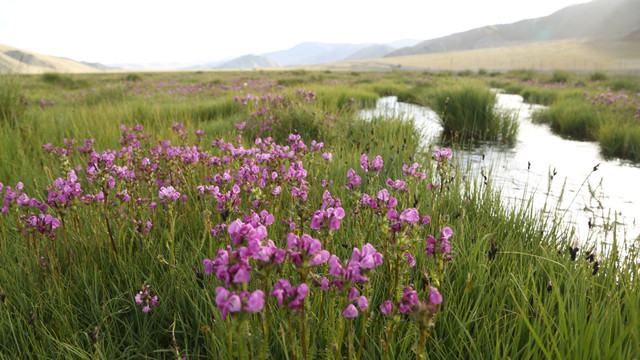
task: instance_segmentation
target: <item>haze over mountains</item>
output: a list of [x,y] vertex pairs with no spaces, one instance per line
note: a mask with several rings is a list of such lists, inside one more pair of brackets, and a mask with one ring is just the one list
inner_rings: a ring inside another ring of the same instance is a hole
[[[307,66],[343,62],[352,67],[362,66],[363,61],[377,59],[386,64],[407,62],[414,63],[417,68],[429,68],[429,64],[421,64],[417,57],[426,55],[467,51],[479,51],[494,48],[507,49],[521,49],[531,45],[542,50],[541,44],[550,44],[574,39],[585,48],[605,48],[616,56],[626,56],[634,63],[640,60],[640,0],[595,0],[591,2],[566,7],[548,16],[505,24],[492,25],[425,41],[407,39],[385,44],[343,44],[312,42],[301,43],[289,49],[260,54],[248,54],[235,59],[218,60],[204,63],[182,64],[159,63],[153,64],[115,64],[107,66],[94,63],[83,63],[67,59],[33,53],[28,51],[0,45],[0,72],[92,72],[119,69],[127,70],[158,69],[172,70],[221,69],[256,69],[286,66]],[[590,56],[587,49],[584,56]]]
[[603,38],[627,35],[636,30],[640,29],[640,0],[596,0],[591,2],[569,6],[545,17],[525,20],[510,24],[495,25],[487,26],[439,38],[424,41],[412,47],[406,47],[389,53],[384,57],[390,57],[455,51],[508,46],[539,42],[581,38]]

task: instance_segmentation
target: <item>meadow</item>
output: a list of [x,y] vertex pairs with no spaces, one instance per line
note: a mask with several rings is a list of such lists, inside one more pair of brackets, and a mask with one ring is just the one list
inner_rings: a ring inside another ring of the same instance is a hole
[[541,74],[528,70],[519,70],[505,74],[502,79],[492,81],[491,85],[503,88],[508,92],[520,94],[528,102],[546,105],[550,107],[536,115],[535,120],[542,123],[549,123],[553,131],[563,136],[580,140],[594,141],[598,142],[605,156],[622,158],[636,162],[640,161],[640,78],[636,76],[626,76],[606,73],[598,71],[586,74],[579,74],[557,70],[548,74]]
[[[627,359],[640,358],[639,239],[620,239],[612,221],[608,248],[599,251],[573,243],[573,230],[563,225],[561,217],[544,216],[525,202],[513,210],[503,207],[500,196],[480,179],[470,178],[456,158],[456,144],[481,140],[509,144],[517,129],[506,115],[494,112],[489,81],[517,84],[506,75],[408,72],[296,72],[220,72],[3,75],[0,96],[0,198],[0,358],[126,359],[271,359],[582,358]],[[440,143],[425,145],[412,121],[382,118],[362,121],[357,113],[385,94],[432,106],[443,114],[443,125],[459,123],[458,128],[446,128]]]

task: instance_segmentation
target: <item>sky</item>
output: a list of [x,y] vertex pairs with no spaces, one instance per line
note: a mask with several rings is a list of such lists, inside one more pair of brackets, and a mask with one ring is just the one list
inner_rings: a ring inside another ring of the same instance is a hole
[[426,40],[487,25],[510,23],[525,19],[546,16],[562,8],[585,0],[398,0],[382,2],[369,0],[333,0],[315,1],[293,0],[168,0],[0,0],[0,44],[6,45],[38,53],[103,64],[148,63],[193,63],[228,59],[248,54],[258,55],[272,51],[284,50],[306,41],[334,43],[386,43],[406,38]]

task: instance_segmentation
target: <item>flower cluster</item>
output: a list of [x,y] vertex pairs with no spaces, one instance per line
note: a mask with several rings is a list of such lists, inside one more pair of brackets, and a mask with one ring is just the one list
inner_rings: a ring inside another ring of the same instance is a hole
[[360,158],[361,167],[365,172],[369,172],[370,167],[372,169],[371,170],[377,173],[381,171],[383,165],[383,161],[381,156],[379,155],[376,156],[373,161],[369,162],[369,158],[366,154],[362,154]]
[[[427,312],[430,316],[437,312],[437,305],[442,303],[443,299],[436,287],[429,287],[429,291],[426,302],[420,302],[417,293],[412,287],[408,286],[403,288],[403,295],[401,300],[397,305],[399,313],[406,314],[418,313],[419,314]],[[391,301],[387,300],[380,307],[383,314],[388,315],[392,314],[394,310],[394,305]]]
[[255,290],[254,292],[242,291],[240,293],[232,292],[223,287],[216,287],[216,303],[221,312],[222,319],[225,320],[229,312],[234,313],[240,312],[242,310],[250,312],[257,312],[261,311],[264,305],[264,293],[260,290]]
[[290,260],[298,266],[316,266],[328,262],[330,254],[327,250],[322,250],[322,245],[320,241],[304,233],[300,238],[292,233],[287,234],[287,246],[293,250],[288,252]]
[[151,311],[151,308],[158,306],[158,296],[156,295],[152,297],[149,292],[150,285],[145,285],[141,291],[135,296],[135,301],[138,306],[144,305],[142,309],[142,313],[147,313]]
[[[452,228],[446,227],[440,231],[440,235],[439,242],[433,236],[429,235],[427,237],[427,245],[425,251],[428,257],[432,257],[437,248],[442,253],[446,254],[450,254],[451,250],[449,239],[453,234]],[[449,255],[446,260],[450,260]]]
[[309,292],[309,287],[304,283],[294,287],[287,279],[279,279],[277,283],[274,286],[274,290],[270,293],[270,297],[276,297],[279,306],[284,306],[285,302],[288,308],[292,310],[301,310],[303,307],[303,302]]

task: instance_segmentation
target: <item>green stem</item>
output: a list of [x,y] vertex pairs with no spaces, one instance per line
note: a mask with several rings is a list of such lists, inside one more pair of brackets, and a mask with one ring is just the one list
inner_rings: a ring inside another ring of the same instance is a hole
[[[344,335],[345,327],[345,322],[346,322],[350,321],[347,319],[343,319],[341,322],[337,340],[336,347],[336,359],[340,359],[341,358],[341,354],[342,340]],[[346,297],[343,297],[341,301],[340,302],[340,306],[337,311],[341,312],[339,311],[344,308]]]
[[364,312],[364,316],[359,340],[359,345],[356,357],[357,360],[359,360],[361,357],[364,346],[366,329],[368,319],[369,311],[368,309]]
[[174,266],[176,264],[175,249],[175,218],[174,218],[172,209],[170,207],[169,211],[170,223],[170,254],[171,262]]
[[420,326],[419,344],[419,348],[417,354],[421,360],[427,359],[426,358],[426,353],[425,338],[425,334],[424,327]]
[[392,323],[388,330],[386,334],[386,340],[384,346],[384,350],[385,356],[388,360],[389,358],[389,356],[388,351],[391,340],[391,336],[392,336],[395,325],[395,322],[392,322]]
[[300,320],[301,324],[301,341],[302,355],[303,359],[307,359],[307,352],[306,333],[306,328],[305,324],[306,322],[305,318],[306,318],[305,314],[305,310],[304,306],[302,307]]
[[227,322],[228,328],[227,335],[227,344],[229,357],[230,359],[233,358],[233,343],[232,339],[233,331],[231,331],[230,327],[230,320],[228,320]]
[[263,330],[264,332],[264,340],[263,347],[261,352],[262,358],[263,360],[267,358],[266,357],[268,350],[269,339],[270,321],[270,310],[268,301],[265,301],[264,318]]

